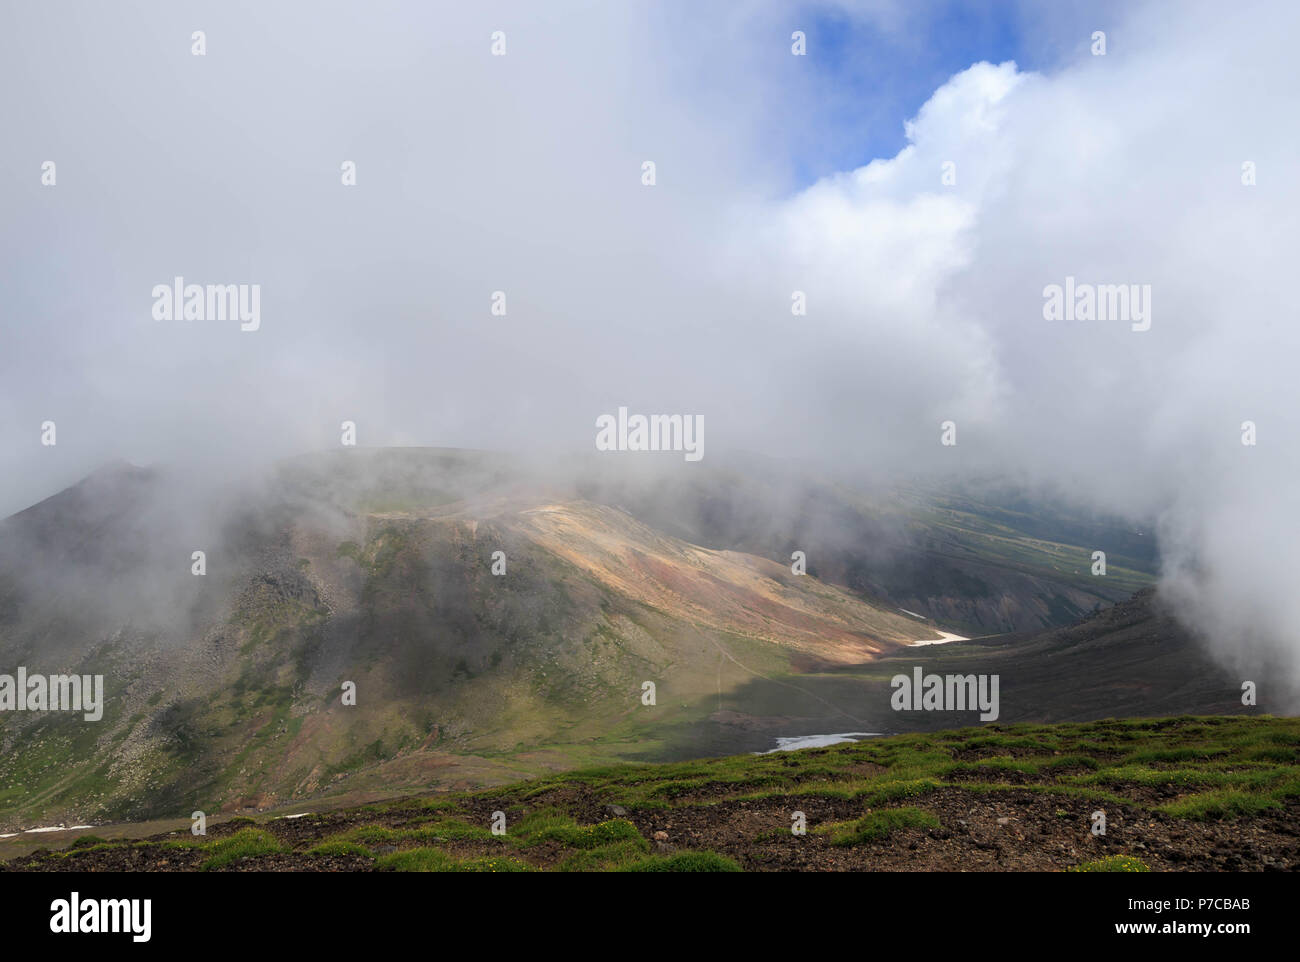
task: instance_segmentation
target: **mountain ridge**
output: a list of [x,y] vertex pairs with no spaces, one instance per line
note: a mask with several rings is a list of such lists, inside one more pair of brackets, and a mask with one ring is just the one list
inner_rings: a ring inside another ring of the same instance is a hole
[[[158,470],[116,465],[0,523],[0,657],[36,669],[103,673],[110,693],[104,722],[93,729],[64,717],[13,717],[0,736],[0,824],[154,817],[174,811],[259,809],[294,798],[482,785],[590,763],[682,757],[769,746],[774,737],[865,718],[879,706],[876,660],[945,657],[906,645],[936,635],[936,624],[903,613],[894,599],[817,578],[818,542],[797,536],[813,558],[808,576],[718,536],[709,547],[657,529],[653,520],[680,491],[661,479],[574,484],[561,474],[530,473],[509,456],[437,449],[380,449],[301,457],[282,464],[271,478],[229,487],[213,500]],[[734,493],[743,518],[758,505],[778,528],[772,490],[751,484]],[[985,525],[966,510],[945,514],[946,537],[974,539]],[[874,523],[839,500],[831,505],[850,540]],[[698,518],[715,517],[724,489],[696,481]],[[815,534],[830,525],[801,495],[791,517]],[[1054,554],[1028,544],[1032,570],[1047,571]],[[190,573],[195,549],[205,550],[205,577]],[[343,682],[357,685],[357,705],[341,705]],[[495,551],[505,552],[506,575],[491,574]],[[657,687],[656,705],[641,702],[646,681]],[[1004,544],[1015,539],[997,522]]]

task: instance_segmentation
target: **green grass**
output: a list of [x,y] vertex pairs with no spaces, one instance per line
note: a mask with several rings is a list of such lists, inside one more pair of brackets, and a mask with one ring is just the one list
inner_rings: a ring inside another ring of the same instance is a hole
[[819,827],[815,833],[829,835],[831,844],[837,846],[852,846],[882,840],[898,829],[926,829],[940,827],[938,817],[924,810],[912,806],[874,811],[855,821],[834,823]]
[[467,840],[504,843],[505,837],[492,835],[489,829],[475,826],[463,821],[454,819],[442,819],[432,823],[412,828],[391,828],[379,825],[356,826],[333,837],[338,841],[355,843],[370,849],[380,846],[414,844],[425,844]]
[[107,839],[91,834],[80,836],[73,841],[69,847],[71,849],[77,849],[95,846],[102,846],[110,844]]
[[1078,872],[1150,872],[1149,867],[1141,860],[1131,855],[1111,855],[1097,860],[1089,861],[1067,869],[1067,871]]
[[[1293,754],[1300,741],[1300,720],[1265,717],[1182,717],[1178,718],[1106,720],[1081,724],[1043,725],[991,725],[946,732],[897,736],[820,749],[760,756],[740,756],[652,766],[611,765],[557,775],[504,790],[506,796],[531,807],[576,783],[632,811],[670,811],[681,806],[706,807],[739,800],[816,799],[859,801],[869,809],[917,799],[942,789],[982,793],[1016,790],[1037,792],[1161,812],[1181,818],[1228,817],[1273,809],[1300,793],[1300,780]],[[1169,788],[1182,797],[1155,801],[1131,788]],[[863,762],[883,767],[877,774],[863,774]]]
[[[895,833],[941,828],[934,812],[970,801],[1018,804],[1017,797],[1032,794],[1061,818],[1077,818],[1100,807],[1125,811],[1130,818],[1230,820],[1293,812],[1300,793],[1300,769],[1294,757],[1300,742],[1300,719],[1255,716],[1108,719],[1079,725],[996,724],[951,731],[911,734],[797,752],[737,756],[666,764],[605,764],[471,793],[447,793],[364,805],[375,824],[355,825],[293,849],[316,856],[376,857],[376,868],[413,871],[510,871],[542,866],[559,871],[683,870],[712,853],[651,854],[651,827],[662,821],[672,832],[677,812],[689,813],[683,825],[755,803],[772,818],[737,837],[737,845],[799,845],[790,841],[788,812],[805,810],[817,845],[854,846],[886,840]],[[223,837],[191,839],[185,834],[160,842],[164,847],[198,849],[205,869],[289,850],[257,823],[241,817],[216,828]],[[121,845],[87,835],[57,857]],[[508,814],[506,835],[491,835],[485,813],[499,809]],[[610,803],[624,806],[629,816],[585,822]],[[742,851],[711,842],[726,858]]]
[[864,789],[855,796],[867,807],[875,808],[906,799],[922,797],[936,790],[940,784],[937,780],[928,778],[897,781],[890,781]]
[[459,859],[439,849],[425,847],[405,850],[384,856],[377,860],[375,867],[382,871],[423,872],[527,872],[537,870],[524,861],[512,856],[497,856]]
[[697,852],[683,852],[666,856],[652,856],[628,866],[625,870],[632,872],[738,872],[743,871],[738,863],[728,857],[712,852],[701,851]]
[[532,816],[520,821],[514,831],[521,844],[529,846],[549,841],[556,841],[567,847],[582,849],[593,849],[624,841],[642,838],[634,824],[622,819],[614,819],[593,825],[581,826],[570,816],[549,814]]
[[230,836],[212,841],[199,847],[208,853],[208,857],[200,866],[201,870],[208,871],[225,867],[243,858],[277,854],[287,850],[268,832],[261,829],[245,828]]
[[1192,795],[1161,806],[1159,810],[1175,817],[1196,820],[1214,820],[1243,815],[1253,815],[1264,811],[1282,808],[1281,801],[1269,794],[1254,793],[1232,789],[1225,789]]
[[128,848],[134,845],[142,845],[147,843],[133,842],[126,840],[101,840],[95,843],[83,843],[80,838],[69,847],[60,851],[50,853],[51,858],[66,858],[78,855],[114,849]]
[[460,819],[442,818],[405,834],[423,839],[454,840],[478,840],[491,841],[495,838],[489,828],[474,825]]
[[335,838],[327,840],[308,849],[306,854],[316,856],[349,856],[354,855],[366,857],[371,857],[372,853],[365,847],[357,843]]
[[457,871],[458,862],[455,858],[439,849],[425,847],[405,850],[380,857],[376,862],[376,868],[382,871],[417,872],[432,872]]
[[636,839],[630,839],[577,852],[565,858],[558,863],[557,870],[564,872],[613,871],[625,869],[642,860],[649,849],[649,843],[639,835]]

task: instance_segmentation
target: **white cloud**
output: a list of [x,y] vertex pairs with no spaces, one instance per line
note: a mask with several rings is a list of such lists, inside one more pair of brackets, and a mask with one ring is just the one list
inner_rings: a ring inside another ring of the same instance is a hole
[[[888,423],[888,431],[867,431],[866,457],[892,464],[939,466],[945,457],[964,472],[1021,473],[1104,507],[1159,514],[1171,569],[1169,582],[1188,622],[1202,627],[1226,651],[1288,648],[1291,681],[1300,681],[1300,596],[1290,586],[1300,565],[1300,519],[1294,481],[1300,468],[1300,438],[1292,370],[1300,343],[1292,294],[1300,199],[1292,170],[1299,138],[1288,118],[1300,93],[1286,40],[1300,24],[1296,10],[1263,4],[1237,9],[1186,6],[1175,25],[1150,7],[1111,27],[1109,55],[1088,56],[1047,76],[1018,73],[1013,64],[977,64],[944,84],[907,125],[909,145],[896,156],[821,181],[771,212],[763,272],[798,276],[828,314],[807,319],[858,353],[861,384],[849,395],[861,418]],[[1152,285],[1152,328],[1139,333],[1115,321],[1047,322],[1041,315],[1043,288],[1069,275],[1083,283]],[[804,381],[806,411],[823,409],[846,391],[832,364]],[[960,457],[938,450],[935,420],[942,415],[958,422]],[[1255,448],[1240,445],[1240,422],[1250,417],[1268,428]],[[1242,186],[1239,167],[1247,159],[1259,165],[1259,186]],[[957,186],[939,186],[940,165],[956,162]]]
[[[0,460],[6,509],[14,510],[107,458],[210,457],[214,464],[335,444],[339,420],[356,419],[366,443],[589,446],[595,416],[616,406],[705,414],[712,453],[743,446],[878,469],[1007,473],[1055,483],[1104,507],[1166,512],[1164,532],[1184,573],[1195,558],[1206,588],[1186,595],[1190,618],[1215,625],[1227,645],[1282,636],[1296,650],[1300,515],[1292,495],[1300,441],[1292,374],[1298,338],[1291,278],[1299,250],[1294,50],[1300,13],[1292,4],[1126,4],[1105,17],[1109,54],[1092,58],[1081,33],[1073,61],[1039,75],[978,63],[941,86],[908,124],[906,149],[782,198],[770,197],[783,144],[758,152],[783,126],[803,130],[803,103],[769,77],[793,69],[784,10],[694,12],[688,29],[652,30],[653,16],[632,4],[430,12],[421,6],[305,17],[285,6],[85,8],[73,25],[39,7],[22,8],[0,42],[0,84],[24,94],[0,101],[4,313],[0,317]],[[179,273],[198,281],[261,283],[264,329],[254,336],[151,322],[149,289]],[[1152,330],[1134,334],[1125,323],[1043,321],[1041,290],[1065,279],[1153,286]],[[189,57],[187,37],[200,13],[210,38],[206,59]],[[35,175],[47,155],[59,161],[59,186],[42,193]],[[35,424],[59,418],[58,452],[40,449]],[[508,20],[510,55],[492,60],[486,38]],[[864,8],[885,26],[907,19],[892,2]],[[1243,449],[1237,431],[1247,417],[1259,423],[1260,445]],[[508,290],[510,318],[490,318],[488,294]],[[958,448],[939,447],[939,420],[958,421]],[[336,185],[342,159],[358,161],[359,187]],[[683,87],[724,77],[727,98]],[[639,186],[644,159],[658,162],[659,186]],[[791,291],[807,291],[809,316],[790,315]],[[1240,185],[1242,161],[1258,164],[1258,187]],[[943,162],[956,163],[956,186],[939,182]]]

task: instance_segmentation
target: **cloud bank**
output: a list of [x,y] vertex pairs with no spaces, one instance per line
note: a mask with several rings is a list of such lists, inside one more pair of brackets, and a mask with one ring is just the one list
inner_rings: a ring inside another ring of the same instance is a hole
[[[1170,598],[1227,653],[1277,652],[1300,681],[1300,596],[1290,586],[1300,562],[1293,267],[1299,253],[1294,112],[1300,85],[1291,47],[1300,11],[1281,3],[1127,5],[1104,16],[1105,56],[1073,20],[1065,37],[1039,9],[1034,21],[1059,60],[1039,73],[982,61],[954,74],[906,121],[903,150],[792,190],[785,143],[816,121],[815,83],[788,49],[798,16],[775,6],[692,13],[689,27],[647,5],[509,5],[470,11],[233,6],[80,8],[74,23],[45,8],[12,9],[0,38],[0,81],[23,94],[0,105],[10,145],[0,163],[4,203],[0,377],[0,511],[15,511],[112,457],[196,463],[215,476],[302,450],[337,446],[341,420],[357,422],[360,444],[425,444],[591,451],[598,415],[618,409],[704,415],[712,454],[743,448],[866,473],[1005,477],[1054,487],[1087,504],[1158,521]],[[178,275],[197,283],[260,283],[262,326],[153,320],[150,291]],[[1044,288],[1067,282],[1151,286],[1151,329],[1137,332],[1124,320],[1045,321]],[[832,5],[880,24],[884,41],[906,34],[905,5]],[[57,421],[59,446],[41,447],[39,424]],[[491,57],[489,36],[506,31],[508,56]],[[43,161],[57,161],[57,187],[40,184]],[[357,186],[340,185],[340,164],[357,163]],[[206,56],[190,54],[194,29],[207,32]],[[941,422],[956,424],[956,446],[940,445]],[[656,162],[656,186],[641,185],[643,161]],[[490,313],[493,291],[506,292],[507,314]],[[791,314],[795,291],[805,295],[807,314]],[[1258,443],[1241,444],[1249,420]]]

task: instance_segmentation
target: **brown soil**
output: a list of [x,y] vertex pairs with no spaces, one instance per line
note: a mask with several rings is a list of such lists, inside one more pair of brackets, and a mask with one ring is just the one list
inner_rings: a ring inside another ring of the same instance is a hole
[[[625,814],[658,853],[702,849],[729,856],[750,871],[1055,871],[1112,854],[1136,855],[1155,871],[1271,871],[1300,869],[1300,800],[1292,800],[1284,812],[1219,821],[1191,821],[1113,804],[1013,788],[992,793],[973,792],[959,785],[946,785],[907,803],[937,816],[939,828],[894,830],[886,839],[840,848],[813,830],[819,825],[858,818],[870,811],[862,801],[800,796],[777,796],[756,800],[730,798],[709,802],[727,791],[699,791],[673,809],[634,809]],[[399,829],[421,827],[450,816],[486,826],[497,808],[523,815],[516,802],[481,796],[466,799],[454,812],[431,812],[415,799],[380,810],[352,809],[257,823],[295,851],[247,858],[223,869],[238,871],[366,871],[374,868],[374,859],[362,856],[312,856],[305,849],[348,828],[370,825]],[[194,871],[208,856],[202,852],[164,847],[162,840],[187,837],[183,832],[154,838],[138,845],[56,855],[42,850],[0,866],[0,870],[73,871]],[[510,854],[539,868],[551,868],[573,852],[556,841],[517,850],[501,840],[444,841],[437,846],[457,857]],[[604,801],[583,785],[565,785],[529,801],[527,808],[559,807],[585,825],[613,818]],[[1095,837],[1089,830],[1091,812],[1098,806],[1106,810],[1107,834]],[[221,838],[248,825],[240,822],[210,826],[210,838]],[[794,811],[804,811],[809,831],[800,837],[789,831]],[[379,855],[395,850],[391,845],[373,849]]]

